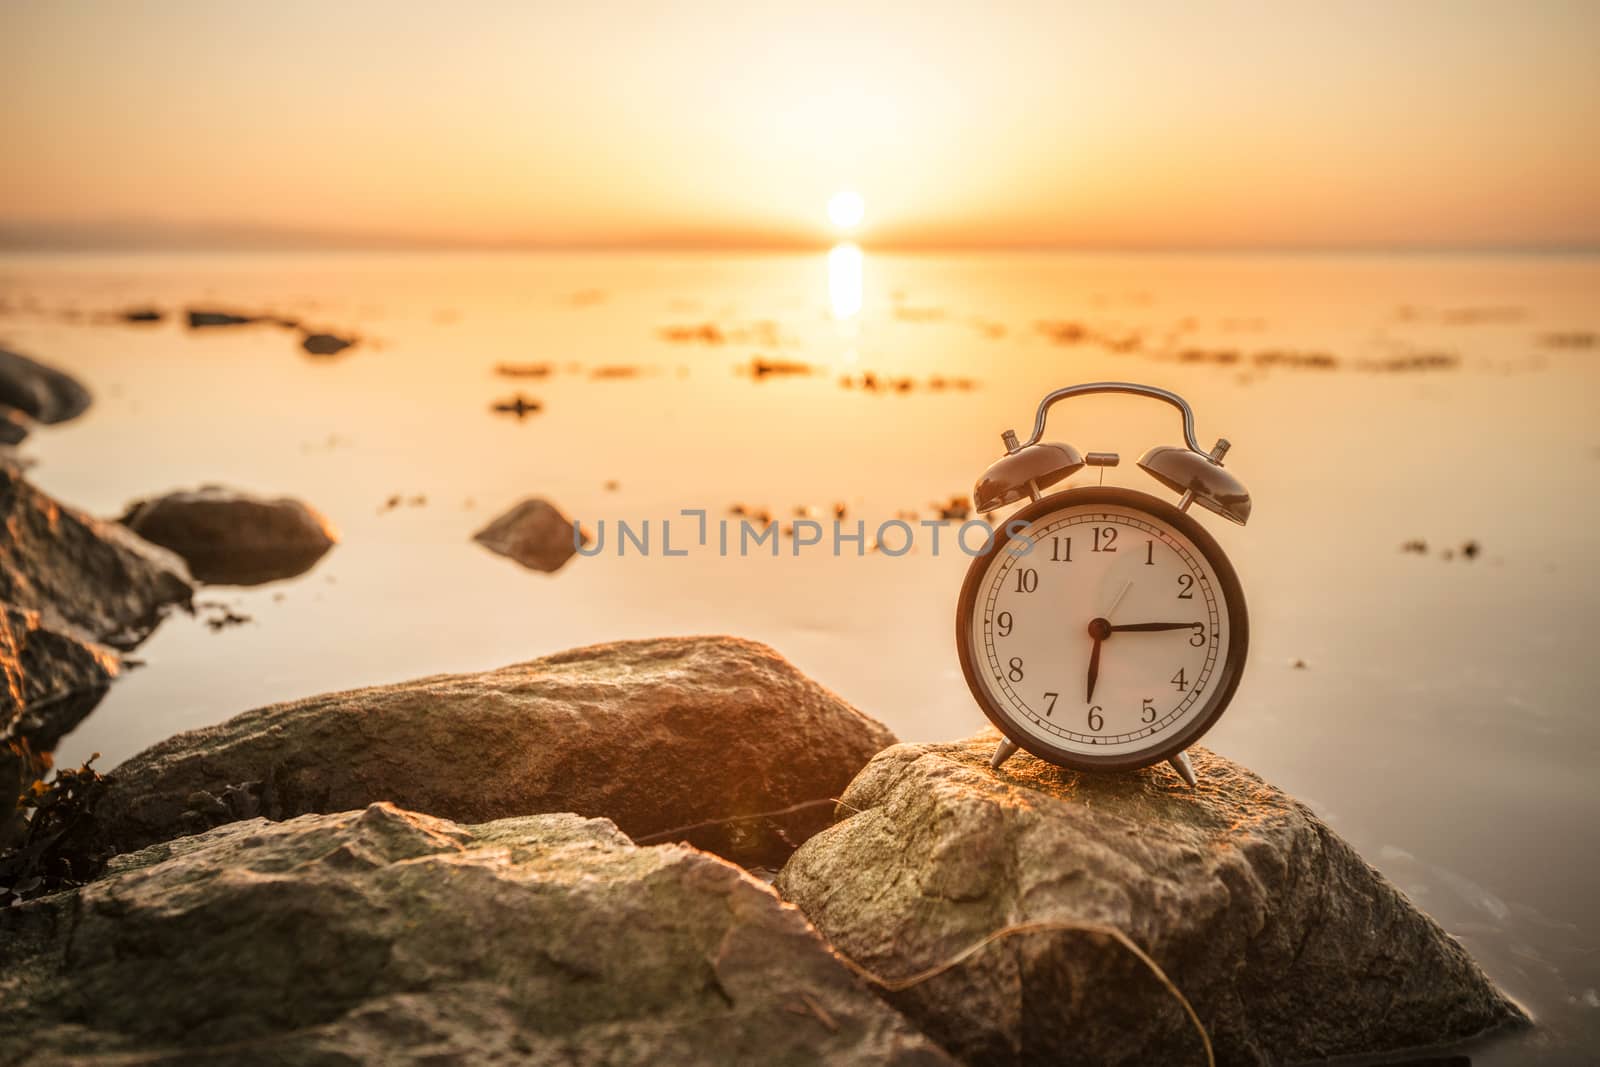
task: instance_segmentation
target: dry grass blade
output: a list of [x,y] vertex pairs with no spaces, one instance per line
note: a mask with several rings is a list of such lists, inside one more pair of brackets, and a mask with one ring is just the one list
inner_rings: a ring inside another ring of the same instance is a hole
[[1121,930],[1113,926],[1085,921],[1061,920],[1038,920],[1010,925],[994,931],[941,962],[908,976],[896,979],[882,977],[839,952],[839,957],[846,967],[865,980],[890,992],[899,992],[927,981],[954,968],[990,944],[1010,936],[1026,933],[1066,931],[1091,933],[1111,938],[1135,956],[1180,1004],[1200,1038],[1208,1067],[1215,1067],[1216,1062],[1210,1038],[1194,1007],[1155,960]]

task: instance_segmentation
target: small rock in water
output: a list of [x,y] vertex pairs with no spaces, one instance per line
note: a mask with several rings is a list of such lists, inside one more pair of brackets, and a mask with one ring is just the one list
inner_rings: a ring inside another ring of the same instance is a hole
[[10,408],[18,410],[40,423],[49,424],[62,422],[76,417],[91,405],[91,397],[87,389],[72,376],[22,355],[0,349],[0,408]]
[[125,310],[121,315],[123,321],[131,323],[144,323],[159,322],[163,320],[164,314],[161,310],[153,308],[137,308]]
[[495,402],[490,409],[496,413],[513,414],[520,421],[527,416],[542,411],[542,405],[539,401],[520,393],[509,399]]
[[813,373],[812,365],[796,361],[756,357],[752,359],[749,368],[752,377],[758,380],[771,376],[804,376]]
[[1292,669],[1301,670],[1308,669],[1308,663],[1303,659],[1296,658],[1291,664]]
[[1426,541],[1421,539],[1415,539],[1404,542],[1401,546],[1401,552],[1426,555],[1428,551],[1428,545]]
[[1463,544],[1460,550],[1462,556],[1470,560],[1477,558],[1481,550],[1481,546],[1474,540],[1469,540]]
[[965,520],[970,516],[972,509],[972,503],[969,497],[955,495],[950,498],[947,503],[933,505],[938,513],[941,520]]
[[260,320],[256,315],[242,315],[226,312],[210,310],[188,309],[187,314],[188,326],[192,329],[241,325],[250,324]]
[[346,338],[328,333],[311,333],[302,339],[302,347],[309,354],[319,356],[330,356],[335,355],[356,344],[357,340],[353,338]]
[[[475,534],[473,539],[493,551],[512,559],[526,567],[548,573],[558,570],[576,553],[573,523],[556,506],[541,498],[528,498],[503,514]],[[580,531],[583,545],[589,543],[589,537]]]
[[552,368],[549,363],[502,363],[495,365],[494,372],[498,376],[510,378],[543,378],[550,375]]
[[295,576],[306,571],[337,542],[337,534],[329,520],[307,505],[291,498],[264,498],[216,486],[207,486],[195,491],[176,492],[133,504],[119,521],[142,537],[182,556],[197,579],[210,584],[253,585]]

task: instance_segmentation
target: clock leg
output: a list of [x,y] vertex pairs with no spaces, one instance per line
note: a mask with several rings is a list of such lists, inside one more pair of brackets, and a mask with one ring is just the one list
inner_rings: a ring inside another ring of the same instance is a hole
[[1169,759],[1169,763],[1184,781],[1192,788],[1197,788],[1197,778],[1185,751],[1180,751]]
[[990,759],[992,770],[998,770],[1002,764],[1019,750],[1019,746],[1003,736]]

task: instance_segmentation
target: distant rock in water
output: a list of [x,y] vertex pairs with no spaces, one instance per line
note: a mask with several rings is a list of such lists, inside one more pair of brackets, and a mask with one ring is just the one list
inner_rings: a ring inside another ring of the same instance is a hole
[[171,553],[146,542],[118,524],[99,521],[58,503],[28,483],[16,469],[0,462],[0,603],[39,612],[49,626],[66,625],[120,648],[135,644],[153,628],[168,605],[188,602],[193,589],[183,562]]
[[358,343],[356,339],[342,337],[328,333],[310,333],[302,339],[302,347],[307,353],[317,356],[330,356],[338,354]]
[[258,316],[237,314],[212,310],[188,309],[187,314],[187,324],[192,329],[244,325],[260,321]]
[[[503,514],[475,534],[473,539],[480,544],[529,568],[549,573],[558,570],[576,553],[573,524],[557,507],[542,498],[528,498]],[[590,540],[583,534],[583,542],[586,546]]]
[[133,323],[151,323],[163,321],[164,314],[161,310],[154,308],[134,308],[123,311],[120,317],[124,322]]
[[82,414],[91,405],[91,396],[87,389],[70,375],[13,352],[0,350],[0,407],[17,409],[40,423],[50,424],[62,422]]
[[258,814],[277,819],[358,807],[379,800],[453,819],[475,821],[524,814],[570,811],[609,818],[637,839],[684,840],[741,862],[775,865],[831,818],[833,800],[872,755],[895,741],[890,731],[808,678],[770,648],[730,637],[703,637],[624,642],[579,649],[486,673],[440,676],[269,706],[162,742],[119,765],[99,810],[106,839],[123,851],[206,828],[218,822]]
[[31,427],[27,417],[21,412],[13,408],[0,406],[0,445],[15,445],[25,440],[30,433]]
[[[0,713],[0,747],[13,738],[25,738],[35,752],[48,752],[93,709],[121,668],[115,652],[93,643],[71,627],[50,625],[38,613],[0,604]],[[13,798],[0,795],[0,811]]]
[[6,1025],[0,1029],[0,1061],[8,1063],[593,1063],[614,1067],[729,1063],[953,1066],[954,1061],[856,980],[799,914],[758,881],[710,855],[677,846],[637,847],[606,821],[560,813],[465,826],[377,804],[359,810],[272,823],[257,819],[113,859],[97,882],[0,909],[0,972],[6,976]]
[[[792,856],[775,883],[840,951],[891,979],[918,973],[1009,925],[1066,920],[1115,927],[1150,954],[1192,1004],[1224,1064],[1288,1063],[1450,1044],[1526,1019],[1462,949],[1304,806],[1243,768],[1204,750],[1191,749],[1200,785],[1194,792],[1163,767],[1127,774],[1079,775],[1021,753],[998,774],[987,766],[997,735],[992,732],[962,743],[896,746],[878,755],[842,795],[839,823],[813,837]],[[1205,1062],[1197,1033],[1178,1001],[1124,945],[1095,932],[1053,930],[1018,934],[987,946],[944,974],[886,998],[966,1063],[1176,1064]]]
[[194,577],[207,584],[252,585],[292,577],[305,572],[337,542],[337,533],[325,517],[304,503],[290,498],[263,498],[216,486],[206,486],[194,491],[181,491],[133,504],[119,521],[145,539],[175,552],[187,562]]

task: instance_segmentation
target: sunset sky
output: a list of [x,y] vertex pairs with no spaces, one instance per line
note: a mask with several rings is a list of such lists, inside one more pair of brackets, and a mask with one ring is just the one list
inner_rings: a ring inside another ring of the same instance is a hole
[[884,247],[1060,245],[1070,247],[1596,247],[1600,236],[1600,2],[931,3],[438,3],[200,0],[147,3],[5,0],[0,5],[0,243],[11,245],[342,243],[375,244],[798,246],[830,240],[826,203],[840,189],[859,190],[868,205],[862,241]]

